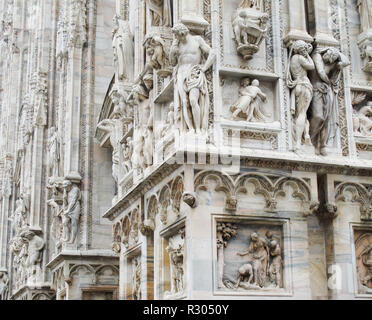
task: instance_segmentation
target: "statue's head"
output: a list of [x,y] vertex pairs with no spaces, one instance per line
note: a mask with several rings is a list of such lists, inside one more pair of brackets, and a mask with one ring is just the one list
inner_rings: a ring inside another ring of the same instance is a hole
[[296,54],[306,55],[307,52],[308,54],[310,50],[311,52],[312,47],[311,45],[302,40],[298,40],[294,42],[292,46],[293,52]]
[[272,240],[270,243],[270,246],[273,248],[275,248],[277,245],[278,244],[276,240]]
[[254,86],[258,87],[260,83],[259,82],[257,79],[254,79],[252,82],[252,86]]
[[251,234],[251,240],[253,241],[257,241],[258,239],[258,234],[255,232]]
[[324,54],[323,55],[323,60],[331,64],[337,61],[340,57],[340,52],[335,48],[328,48]]
[[250,78],[242,78],[240,82],[241,86],[245,87],[250,85],[251,81]]
[[180,23],[178,23],[172,28],[172,32],[176,38],[178,40],[181,42],[185,42],[186,40],[187,35],[189,34],[189,30],[184,24]]
[[72,182],[71,181],[66,179],[67,180],[64,180],[62,185],[64,189],[70,190],[72,186]]

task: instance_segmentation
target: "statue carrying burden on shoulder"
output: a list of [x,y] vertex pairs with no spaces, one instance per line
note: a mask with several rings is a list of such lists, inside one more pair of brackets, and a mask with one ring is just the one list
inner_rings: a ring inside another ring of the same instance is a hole
[[335,140],[338,130],[338,98],[339,84],[342,70],[350,64],[345,55],[340,52],[337,48],[330,47],[326,48],[316,48],[311,55],[315,65],[315,69],[311,71],[311,78],[314,91],[312,102],[310,108],[311,112],[310,123],[310,134],[312,142],[317,152],[323,155],[327,155],[325,148],[334,146]]
[[[174,39],[170,52],[170,62],[175,68],[175,84],[177,88],[179,103],[181,107],[181,119],[183,131],[194,132],[198,133],[207,132],[208,127],[209,111],[210,105],[207,79],[205,74],[208,69],[214,64],[216,56],[212,49],[201,36],[197,36],[191,35],[189,29],[183,24],[179,23],[172,28]],[[203,54],[208,55],[206,62],[203,65]]]
[[309,130],[309,122],[307,118],[307,112],[313,96],[313,87],[307,75],[308,71],[316,69],[310,54],[312,50],[312,45],[309,44],[302,40],[297,40],[292,45],[290,51],[290,60],[287,71],[287,85],[291,90],[291,110],[294,120],[294,130],[293,134],[295,147],[293,148],[297,150],[301,148],[303,138],[306,145],[311,145],[311,142]]

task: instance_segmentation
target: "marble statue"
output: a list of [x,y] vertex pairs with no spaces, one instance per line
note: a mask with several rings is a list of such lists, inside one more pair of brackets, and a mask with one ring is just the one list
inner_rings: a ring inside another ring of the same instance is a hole
[[112,44],[114,55],[114,59],[116,70],[116,75],[120,81],[128,81],[132,80],[133,76],[134,56],[134,51],[133,38],[130,31],[130,27],[128,21],[123,20],[119,15],[115,15],[114,20],[113,36],[113,40]]
[[183,247],[184,246],[180,245],[176,248],[173,248],[169,246],[166,249],[169,254],[170,263],[171,279],[171,294],[180,294],[183,292],[184,288],[184,258]]
[[[171,47],[170,54],[170,62],[175,68],[175,85],[177,89],[179,102],[181,106],[182,130],[186,131],[199,133],[206,132],[208,128],[209,110],[210,106],[208,85],[205,73],[214,63],[216,56],[210,47],[202,37],[191,35],[188,28],[183,24],[180,23],[171,28],[174,35],[174,40]],[[208,55],[206,62],[202,65],[202,59],[203,53]]]
[[40,263],[42,259],[42,250],[44,249],[45,241],[40,237],[33,232],[33,231],[28,230],[24,232],[22,232],[21,237],[23,237],[27,242],[28,243],[27,248],[27,257],[25,262],[30,276],[34,274],[39,270],[40,270]]
[[358,10],[360,15],[361,31],[364,32],[372,28],[372,1],[370,0],[358,0],[357,3]]
[[282,279],[282,266],[283,266],[281,254],[281,249],[279,243],[275,240],[271,240],[269,243],[269,247],[270,255],[272,259],[269,268],[268,272],[270,277],[270,280],[274,283],[277,288],[280,288],[282,284],[281,285]]
[[64,237],[63,241],[73,244],[75,242],[77,235],[79,226],[80,214],[80,207],[81,193],[79,187],[75,184],[74,184],[69,180],[65,180],[63,184],[64,191],[63,196],[63,208],[62,223],[65,237]]
[[133,139],[132,137],[128,137],[126,140],[123,150],[123,166],[126,173],[130,172],[132,169],[132,164],[133,146]]
[[262,4],[257,0],[255,1],[247,0],[241,2],[236,12],[233,14],[232,25],[234,33],[234,38],[237,45],[237,52],[246,60],[251,59],[255,53],[259,52],[259,47],[267,32],[267,24],[269,17],[266,13],[262,12]]
[[132,290],[133,300],[141,300],[141,264],[140,257],[138,257],[133,259],[132,260]]
[[372,101],[368,102],[366,106],[361,107],[358,111],[355,109],[353,109],[353,118],[354,134],[357,135],[368,137],[372,137]]
[[346,56],[337,49],[332,47],[326,48],[317,48],[313,50],[312,57],[316,69],[311,71],[311,79],[314,90],[313,98],[310,108],[311,112],[310,123],[310,136],[317,153],[323,155],[327,155],[325,148],[334,146],[336,136],[338,129],[338,96],[339,84],[342,70],[350,64]]
[[60,151],[60,140],[58,132],[55,128],[56,127],[51,127],[50,132],[50,136],[48,141],[49,161],[49,167],[51,171],[52,177],[58,177],[59,175],[59,171]]
[[251,82],[249,78],[243,78],[241,81],[241,86],[239,90],[239,98],[236,103],[231,106],[230,110],[232,113],[231,120],[235,120],[239,117],[244,118],[246,121],[251,122],[255,121],[259,122],[264,121],[268,116],[261,109],[261,104],[267,100],[266,96],[259,87],[259,80],[255,79]]
[[251,259],[251,263],[253,272],[253,286],[264,287],[266,278],[268,265],[269,261],[269,251],[265,240],[260,237],[257,233],[252,233],[250,237],[251,241],[249,246],[248,251],[240,253],[238,251],[237,255],[241,256],[250,255]]
[[170,27],[172,24],[171,0],[147,0],[146,4],[148,6],[151,18],[151,25],[154,26],[159,26]]
[[169,53],[167,54],[168,49],[167,48],[165,40],[159,35],[153,34],[148,34],[145,39],[144,44],[149,61],[150,64],[153,69],[158,70],[157,74],[161,77],[166,78],[164,77],[170,76],[172,72],[169,66]]
[[175,124],[174,123],[174,105],[172,102],[167,109],[166,118],[164,123],[163,121],[159,127],[158,134],[159,138],[163,138],[173,130]]
[[290,61],[287,72],[287,86],[291,89],[291,110],[294,120],[294,149],[297,150],[301,148],[303,138],[306,145],[311,145],[311,140],[309,130],[309,122],[307,118],[307,112],[313,96],[313,87],[307,75],[308,71],[316,69],[313,61],[309,54],[311,53],[312,49],[311,45],[301,40],[297,40],[292,45],[290,51]]
[[100,129],[108,133],[110,139],[110,143],[113,149],[112,156],[112,175],[116,183],[118,183],[120,160],[120,144],[124,132],[124,126],[122,116],[118,109],[115,108],[113,113],[112,118],[103,120],[96,126]]

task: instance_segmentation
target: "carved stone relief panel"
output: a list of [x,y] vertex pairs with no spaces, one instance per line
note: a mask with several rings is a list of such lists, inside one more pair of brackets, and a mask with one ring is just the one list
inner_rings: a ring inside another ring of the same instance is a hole
[[359,294],[372,294],[372,230],[354,230],[355,253],[357,278],[357,286]]
[[225,106],[222,111],[222,117],[228,120],[236,121],[243,124],[252,123],[272,123],[278,120],[275,91],[275,83],[264,81],[260,81],[254,78],[245,77],[240,79],[226,78],[223,80],[224,85],[222,91],[223,106]]
[[216,220],[216,230],[217,274],[216,285],[218,290],[242,293],[263,292],[268,292],[273,291],[279,293],[283,293],[286,291],[285,266],[284,258],[285,254],[283,231],[283,225],[275,223],[262,221],[253,221],[242,219],[230,219],[227,221],[221,220]]

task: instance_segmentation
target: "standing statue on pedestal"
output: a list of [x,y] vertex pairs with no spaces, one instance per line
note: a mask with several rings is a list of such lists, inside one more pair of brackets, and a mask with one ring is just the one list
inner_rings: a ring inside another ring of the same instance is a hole
[[124,20],[119,16],[115,14],[114,20],[113,37],[112,48],[113,46],[114,59],[117,78],[121,81],[125,80],[129,81],[133,78],[134,55],[134,51],[133,38],[130,32],[129,22]]
[[58,132],[55,128],[56,127],[51,127],[50,130],[50,136],[48,141],[49,159],[49,167],[51,171],[52,177],[58,177],[59,175],[59,171],[60,151],[60,142]]
[[311,72],[311,77],[314,90],[314,94],[311,106],[310,133],[312,142],[317,152],[323,155],[327,155],[325,148],[334,146],[336,136],[338,129],[338,88],[342,70],[350,64],[345,55],[343,55],[337,48],[330,47],[328,48],[316,48],[312,54],[312,58],[315,65],[315,70]]
[[360,14],[361,30],[363,32],[367,31],[367,30],[372,28],[372,0],[358,0],[357,4],[359,13]]
[[124,127],[122,116],[118,109],[114,108],[113,117],[110,119],[104,119],[96,126],[100,129],[108,133],[110,139],[110,143],[113,149],[112,158],[112,175],[114,179],[116,184],[118,184],[119,174],[120,150],[121,139],[123,135]]
[[69,180],[65,180],[63,184],[64,191],[63,198],[63,213],[62,222],[64,230],[64,234],[66,237],[62,240],[72,244],[74,243],[77,236],[78,229],[79,225],[80,215],[80,207],[81,193],[79,187],[74,184]]
[[[172,31],[174,35],[174,40],[170,52],[170,62],[175,68],[176,79],[175,83],[178,93],[179,103],[181,107],[182,130],[199,133],[203,132],[207,132],[208,126],[210,102],[209,97],[208,85],[205,73],[213,64],[216,57],[210,46],[206,43],[202,37],[191,35],[188,28],[184,25],[180,23],[173,27]],[[202,65],[203,54],[207,54],[208,57],[204,65]]]
[[301,147],[303,137],[306,145],[311,145],[311,140],[309,130],[309,122],[307,118],[307,112],[313,96],[313,87],[307,75],[307,72],[315,69],[314,63],[309,54],[312,52],[312,46],[301,40],[297,40],[292,45],[290,51],[290,60],[287,72],[287,85],[291,90],[291,112],[294,118],[294,126],[293,135],[295,144],[294,149],[297,150]]
[[162,26],[169,27],[172,25],[171,4],[171,0],[148,0],[147,3],[148,6],[151,19],[151,26]]

